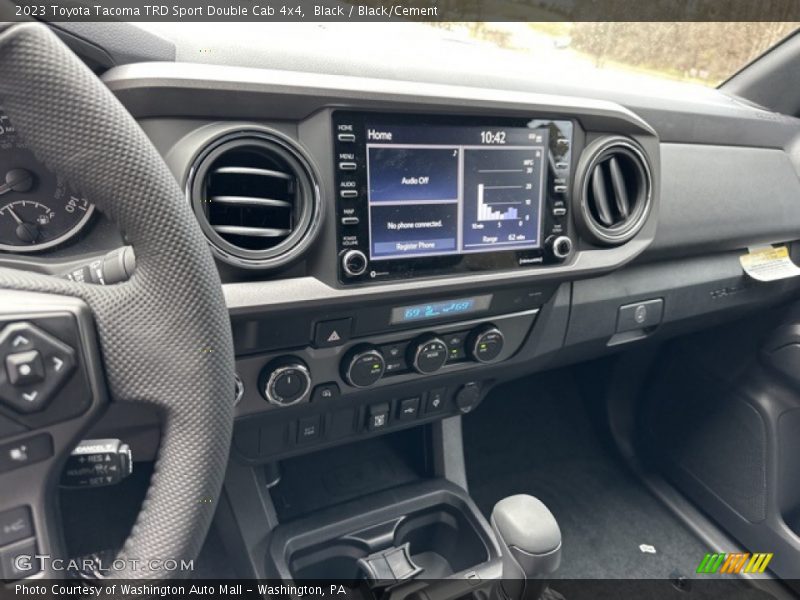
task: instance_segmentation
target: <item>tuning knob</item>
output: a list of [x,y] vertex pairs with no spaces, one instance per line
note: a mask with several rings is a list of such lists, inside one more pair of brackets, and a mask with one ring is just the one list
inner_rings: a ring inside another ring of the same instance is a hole
[[260,380],[260,388],[267,401],[276,406],[289,406],[300,402],[308,398],[311,387],[311,377],[308,368],[298,359],[289,358],[273,363],[267,366],[262,373]]
[[498,328],[492,325],[485,325],[471,333],[467,346],[471,356],[475,360],[482,363],[489,363],[495,361],[499,356],[502,351],[504,344],[504,335]]
[[548,244],[554,257],[562,261],[569,257],[573,249],[573,242],[568,236],[559,236],[550,239]]
[[350,352],[343,362],[343,375],[345,380],[352,386],[361,388],[368,387],[376,383],[383,375],[386,367],[385,360],[381,352],[376,348],[372,346],[359,346]]
[[413,366],[416,371],[422,374],[430,374],[435,372],[442,368],[446,363],[448,356],[448,348],[445,342],[437,337],[431,336],[422,339],[416,344],[411,346],[411,352],[409,357],[409,361]]

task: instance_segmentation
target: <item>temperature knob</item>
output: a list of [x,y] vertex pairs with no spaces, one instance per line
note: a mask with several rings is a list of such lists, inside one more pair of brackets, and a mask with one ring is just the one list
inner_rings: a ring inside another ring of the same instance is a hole
[[286,359],[269,365],[262,373],[261,380],[261,390],[267,401],[276,406],[290,406],[308,398],[311,387],[311,377],[307,366],[297,359]]
[[350,352],[343,364],[343,374],[346,381],[351,385],[358,388],[368,387],[376,383],[383,375],[386,367],[385,360],[381,352],[377,348],[370,346],[361,346]]
[[410,357],[410,361],[416,371],[422,374],[430,374],[436,372],[444,366],[448,357],[448,348],[445,342],[439,338],[435,337],[429,337],[422,340],[414,346]]
[[486,325],[474,331],[470,336],[469,342],[467,346],[473,359],[482,363],[489,363],[495,361],[499,356],[502,351],[504,344],[504,335],[499,329],[492,325]]

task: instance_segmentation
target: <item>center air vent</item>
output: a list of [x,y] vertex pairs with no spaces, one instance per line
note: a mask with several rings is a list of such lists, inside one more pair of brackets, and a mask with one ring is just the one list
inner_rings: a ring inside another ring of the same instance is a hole
[[640,230],[649,214],[651,203],[651,178],[647,160],[642,150],[631,139],[620,137],[612,137],[599,139],[587,148],[584,155],[585,167],[579,170],[583,177],[579,187],[581,204],[580,221],[585,234],[594,241],[608,245],[619,245],[633,238]]
[[189,189],[193,210],[216,255],[227,262],[242,267],[265,268],[283,265],[302,253],[311,241],[318,225],[320,206],[318,190],[309,165],[297,148],[283,138],[266,133],[247,131],[224,136],[210,145],[197,160],[190,176]]

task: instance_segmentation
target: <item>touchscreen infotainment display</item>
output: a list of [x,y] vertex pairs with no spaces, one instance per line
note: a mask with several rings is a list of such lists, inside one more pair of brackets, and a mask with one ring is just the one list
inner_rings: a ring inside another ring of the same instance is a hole
[[380,260],[468,253],[534,249],[541,248],[543,202],[550,130],[546,127],[495,127],[435,125],[427,126],[365,122],[365,131],[370,259]]

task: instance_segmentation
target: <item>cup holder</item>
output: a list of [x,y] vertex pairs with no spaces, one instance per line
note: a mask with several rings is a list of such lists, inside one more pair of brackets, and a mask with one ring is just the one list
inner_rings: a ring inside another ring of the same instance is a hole
[[396,530],[394,545],[399,546],[409,542],[412,561],[424,569],[422,577],[432,579],[440,579],[469,568],[487,560],[488,556],[487,550],[471,524],[461,512],[449,506],[438,507],[412,515],[400,522]]
[[420,568],[416,577],[422,579],[442,579],[485,562],[491,558],[489,549],[471,520],[460,510],[454,506],[442,504],[414,512],[406,516],[400,517],[297,550],[288,557],[289,570],[294,580],[330,579],[345,580],[354,583],[366,579],[367,574],[358,561],[393,548],[399,548],[408,543],[408,555],[412,563]]

